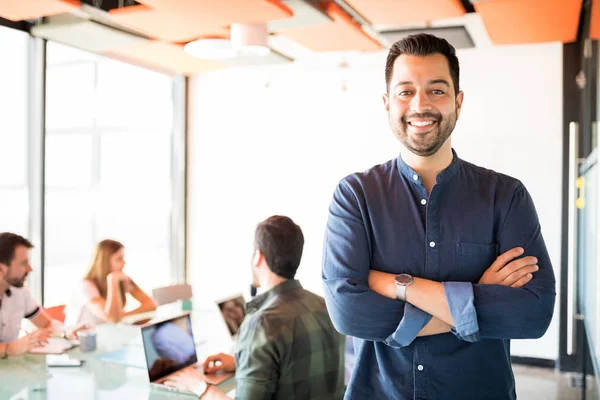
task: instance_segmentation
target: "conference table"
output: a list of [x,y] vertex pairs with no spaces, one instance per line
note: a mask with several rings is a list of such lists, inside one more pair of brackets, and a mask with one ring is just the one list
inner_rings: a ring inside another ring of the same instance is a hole
[[[5,360],[0,360],[0,400],[77,399],[111,400],[126,399],[148,399],[152,400],[173,399],[193,399],[191,395],[151,387],[144,362],[143,349],[139,327],[144,323],[161,320],[184,313],[177,303],[151,312],[128,318],[118,324],[105,324],[96,326],[97,338],[97,349],[92,352],[82,352],[78,346],[65,352],[71,358],[85,360],[81,367],[50,367],[46,365],[46,355],[29,353],[19,357],[11,357]],[[196,344],[198,360],[201,362],[209,355],[221,352],[232,352],[233,342],[226,326],[215,307],[195,307],[190,311]],[[224,392],[233,395],[235,388],[235,379],[231,378],[217,386]],[[122,355],[113,360],[108,357],[114,354]]]

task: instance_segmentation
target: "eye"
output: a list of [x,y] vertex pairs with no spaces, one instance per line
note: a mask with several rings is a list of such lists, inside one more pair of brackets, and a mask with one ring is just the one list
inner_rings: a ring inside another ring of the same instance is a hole
[[433,92],[432,93],[436,95],[443,95],[444,93],[445,92],[439,89],[435,89],[431,91]]
[[398,93],[398,96],[406,96],[410,94],[410,91],[404,90],[406,91],[402,91]]

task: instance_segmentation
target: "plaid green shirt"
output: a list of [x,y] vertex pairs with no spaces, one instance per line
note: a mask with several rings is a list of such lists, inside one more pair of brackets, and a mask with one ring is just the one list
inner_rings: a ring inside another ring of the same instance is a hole
[[236,362],[236,398],[246,400],[273,399],[292,400],[296,399],[309,400],[329,400],[342,399],[345,391],[344,382],[344,339],[334,328],[327,311],[324,299],[304,289],[297,280],[287,280],[247,304],[247,314],[239,331],[235,354]]

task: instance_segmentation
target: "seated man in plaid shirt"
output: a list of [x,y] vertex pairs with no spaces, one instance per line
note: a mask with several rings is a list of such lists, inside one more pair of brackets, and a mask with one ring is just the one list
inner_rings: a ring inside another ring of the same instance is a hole
[[[324,299],[302,288],[300,282],[294,279],[302,255],[304,239],[301,229],[289,217],[273,216],[258,224],[255,234],[255,251],[252,263],[254,284],[265,291],[247,304],[247,314],[240,328],[234,356],[226,354],[211,356],[205,361],[204,372],[209,374],[221,371],[235,372],[236,384],[236,399],[282,399],[289,400],[300,399],[329,400],[342,399],[344,395],[344,338],[334,328],[327,311]],[[199,383],[189,376],[176,376],[168,383],[181,389],[192,391],[203,399],[228,399],[216,386]]]

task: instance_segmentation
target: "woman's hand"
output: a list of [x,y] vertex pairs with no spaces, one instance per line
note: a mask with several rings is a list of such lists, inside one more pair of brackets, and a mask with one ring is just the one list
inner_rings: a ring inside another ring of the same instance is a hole
[[130,278],[125,274],[121,271],[113,271],[107,275],[107,281],[110,282],[117,282],[115,283],[122,282],[126,282],[130,280]]

